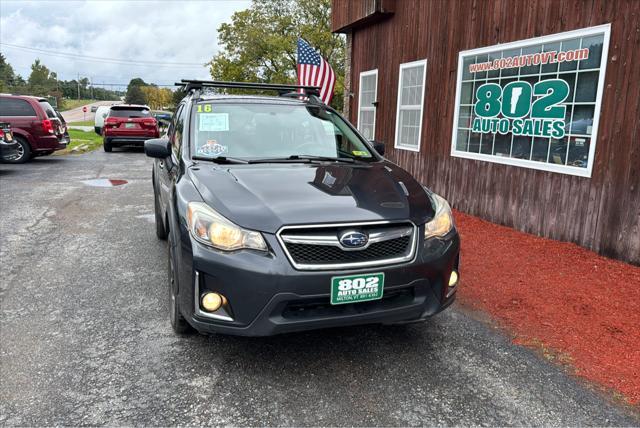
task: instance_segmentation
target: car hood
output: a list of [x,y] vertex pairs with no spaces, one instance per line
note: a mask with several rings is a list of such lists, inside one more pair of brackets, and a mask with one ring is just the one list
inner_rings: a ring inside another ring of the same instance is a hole
[[387,162],[377,162],[369,164],[266,164],[244,165],[212,165],[201,163],[188,169],[189,176],[205,202],[221,214],[242,227],[274,234],[282,225],[333,223],[385,220],[410,220],[418,225],[432,218],[434,214],[430,201],[421,185],[409,174],[394,164]]

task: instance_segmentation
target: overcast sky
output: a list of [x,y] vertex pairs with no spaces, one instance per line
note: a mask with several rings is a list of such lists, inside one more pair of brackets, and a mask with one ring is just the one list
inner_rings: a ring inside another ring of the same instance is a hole
[[[218,50],[217,29],[222,22],[229,22],[233,12],[247,8],[251,1],[237,0],[188,1],[23,1],[0,0],[0,49],[16,72],[26,79],[30,72],[30,66],[37,57],[51,70],[57,72],[60,79],[67,80],[75,79],[79,73],[92,79],[94,83],[128,83],[132,77],[142,77],[147,83],[170,84],[181,78],[209,78],[208,68],[198,65],[209,61]],[[165,65],[114,63],[113,58],[128,61],[161,62]],[[78,55],[96,57],[101,59],[79,58]],[[16,45],[24,48],[11,47],[4,44]],[[42,50],[37,52],[23,47]],[[73,56],[59,55],[69,53]]]

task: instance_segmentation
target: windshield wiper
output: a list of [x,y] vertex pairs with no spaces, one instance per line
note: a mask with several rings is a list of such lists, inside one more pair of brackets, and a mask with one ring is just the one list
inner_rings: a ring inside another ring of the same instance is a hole
[[256,163],[299,163],[297,162],[309,163],[318,161],[341,162],[350,163],[354,163],[355,161],[353,158],[341,157],[315,156],[309,155],[291,155],[291,156],[280,158],[274,158],[252,159],[247,162],[251,164]]
[[200,156],[196,155],[192,156],[192,160],[201,161],[207,161],[220,164],[245,164],[249,163],[248,161],[243,159],[230,157],[220,156],[216,157],[212,157]]

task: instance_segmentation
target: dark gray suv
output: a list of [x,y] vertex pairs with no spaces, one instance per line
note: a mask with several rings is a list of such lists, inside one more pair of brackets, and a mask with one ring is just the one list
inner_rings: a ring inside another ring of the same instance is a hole
[[[168,241],[170,320],[175,331],[181,333],[191,330],[253,336],[260,336],[320,328],[375,323],[404,323],[422,321],[452,304],[459,281],[459,239],[448,203],[415,180],[410,174],[382,157],[384,145],[366,141],[344,118],[317,98],[317,88],[279,85],[202,81],[181,81],[187,96],[182,100],[170,124],[167,137],[145,142],[146,155],[156,158],[152,172],[157,236]],[[212,92],[224,88],[279,92],[279,96],[228,95]]]

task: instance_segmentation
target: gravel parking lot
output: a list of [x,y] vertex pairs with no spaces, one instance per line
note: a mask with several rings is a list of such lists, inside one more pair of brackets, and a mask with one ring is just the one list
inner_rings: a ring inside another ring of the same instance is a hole
[[[175,424],[290,425],[638,425],[638,418],[526,349],[511,344],[509,338],[455,306],[426,324],[401,327],[366,326],[256,339],[219,336],[174,336],[166,314],[166,246],[154,237],[150,162],[139,150],[107,154],[100,151],[78,156],[57,156],[38,159],[27,165],[0,165],[1,230],[0,425],[171,425]],[[94,178],[123,179],[129,183],[114,187],[91,187],[82,182]]]

